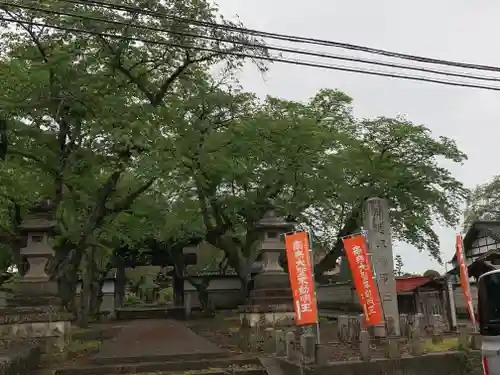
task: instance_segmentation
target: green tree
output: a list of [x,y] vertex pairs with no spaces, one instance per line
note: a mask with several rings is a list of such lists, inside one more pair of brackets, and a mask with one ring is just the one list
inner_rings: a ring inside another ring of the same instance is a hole
[[319,93],[306,104],[269,97],[262,102],[254,96],[243,92],[235,87],[201,76],[199,81],[193,81],[200,93],[197,98],[190,97],[193,102],[179,94],[175,123],[179,134],[174,150],[187,179],[192,181],[194,192],[200,206],[199,213],[203,219],[206,241],[225,251],[228,263],[240,276],[244,292],[249,279],[251,268],[258,254],[255,250],[259,240],[255,225],[268,210],[276,210],[282,214],[297,216],[330,193],[340,184],[338,170],[327,169],[328,151],[343,147],[340,141],[343,136],[335,126],[349,123],[349,98],[340,92],[326,90]]
[[469,197],[468,198],[466,208],[464,212],[464,221],[465,231],[475,220],[500,220],[500,175],[494,177],[487,183],[479,185],[473,189]]
[[[460,205],[469,193],[458,180],[445,168],[438,164],[444,159],[460,164],[467,158],[457,147],[453,140],[443,137],[433,138],[429,129],[422,125],[417,125],[405,119],[380,117],[372,120],[357,121],[352,124],[352,141],[340,157],[335,155],[336,166],[344,171],[344,186],[332,196],[331,205],[338,207],[335,228],[331,237],[331,252],[316,265],[316,272],[320,274],[331,267],[343,251],[342,237],[359,231],[362,224],[362,214],[364,201],[371,197],[379,197],[388,199],[390,208],[391,224],[394,238],[405,241],[413,245],[419,250],[426,250],[437,260],[441,262],[438,237],[432,227],[435,220],[445,225],[453,226],[457,224],[460,213]],[[329,220],[321,220],[320,230],[328,233]]]
[[[237,66],[238,59],[228,59],[227,51],[253,51],[258,54],[266,52],[262,47],[249,47],[256,39],[219,29],[206,30],[200,26],[188,25],[178,19],[186,18],[213,23],[218,18],[217,9],[207,2],[197,1],[149,2],[148,7],[157,12],[177,16],[160,18],[141,15],[137,12],[120,12],[97,6],[51,1],[42,4],[18,0],[11,6],[1,5],[1,14],[17,21],[16,28],[2,30],[0,70],[3,86],[0,101],[4,122],[2,134],[13,133],[7,143],[7,155],[17,156],[19,162],[28,160],[44,173],[44,181],[57,213],[62,233],[56,245],[58,252],[53,273],[67,289],[62,298],[69,304],[74,295],[78,271],[83,258],[92,265],[101,229],[133,206],[135,200],[152,186],[168,164],[163,151],[170,144],[168,129],[170,120],[163,108],[171,108],[166,98],[196,70],[202,70],[223,60]],[[187,35],[188,31],[195,34],[245,42],[245,45],[213,41]],[[160,32],[135,26],[139,20],[143,24],[155,25],[171,32]],[[132,1],[127,4],[142,10],[144,2]],[[87,32],[71,33],[59,28],[77,28]],[[84,18],[89,16],[115,22],[109,23]],[[101,33],[113,33],[123,37],[109,38]],[[151,41],[146,43],[134,43],[134,37]],[[88,294],[89,281],[84,283],[84,294]],[[33,25],[34,20],[47,26]],[[74,14],[67,17],[56,12]],[[87,310],[89,297],[83,305]]]

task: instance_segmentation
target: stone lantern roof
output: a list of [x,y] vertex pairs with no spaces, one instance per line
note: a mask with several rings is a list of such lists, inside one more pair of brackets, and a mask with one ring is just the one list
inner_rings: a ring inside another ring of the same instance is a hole
[[278,216],[274,210],[269,210],[256,225],[256,229],[267,230],[278,230],[281,232],[285,233],[293,230],[294,224],[285,220],[284,218]]
[[29,232],[51,232],[56,230],[57,224],[56,220],[54,220],[53,206],[51,200],[43,200],[30,211],[26,218],[19,227],[19,230],[24,233]]

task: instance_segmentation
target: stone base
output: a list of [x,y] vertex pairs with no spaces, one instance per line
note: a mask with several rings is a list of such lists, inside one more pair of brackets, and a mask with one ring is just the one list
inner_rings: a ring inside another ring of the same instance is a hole
[[57,282],[43,279],[44,280],[30,279],[28,280],[21,280],[20,282],[12,284],[9,286],[12,292],[26,296],[57,296],[58,292],[58,287]]
[[240,306],[240,320],[242,325],[246,325],[250,327],[263,326],[281,326],[283,327],[295,325],[295,313],[292,304],[284,304],[282,305],[254,306]]
[[42,353],[59,353],[65,350],[70,341],[71,335],[71,323],[69,320],[65,321],[37,321],[32,317],[33,321],[15,322],[10,323],[6,322],[0,323],[0,342],[2,347],[6,348],[14,346],[18,344],[28,342],[34,344],[40,345]]
[[[0,344],[5,347],[10,347],[14,345],[28,342],[40,345],[43,353],[58,353],[65,350],[69,342],[70,338],[72,314],[63,312],[60,303],[60,299],[51,293],[37,293],[37,291],[51,291],[53,283],[41,283],[37,286],[33,283],[23,282],[15,285],[12,289],[3,288],[0,292]],[[21,290],[27,293],[17,293]]]
[[284,290],[290,289],[290,284],[289,275],[284,272],[262,272],[254,277],[254,289],[286,289]]

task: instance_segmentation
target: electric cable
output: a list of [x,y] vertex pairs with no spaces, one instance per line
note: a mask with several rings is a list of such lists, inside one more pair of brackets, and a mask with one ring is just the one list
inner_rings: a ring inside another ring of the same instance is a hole
[[394,68],[416,71],[440,75],[476,80],[496,82],[500,82],[500,78],[447,71],[407,65],[391,63],[378,60],[364,59],[351,56],[345,56],[313,51],[304,50],[273,45],[261,45],[240,40],[228,40],[223,38],[206,35],[196,34],[171,30],[167,30],[163,28],[132,23],[128,23],[80,14],[64,12],[51,9],[45,9],[25,5],[21,5],[0,1],[0,5],[8,6],[16,8],[63,16],[68,16],[90,21],[106,23],[114,25],[131,27],[142,30],[161,32],[174,35],[190,37],[214,41],[224,43],[230,43],[249,47],[260,48],[264,48],[271,51],[318,57],[323,58],[380,66]]
[[299,60],[287,59],[275,57],[254,55],[246,53],[227,50],[220,50],[198,46],[188,46],[180,44],[142,38],[131,37],[87,30],[46,24],[32,21],[24,21],[11,18],[0,17],[0,21],[30,25],[85,34],[144,43],[149,44],[161,45],[186,49],[191,49],[200,51],[211,52],[218,54],[272,62],[278,62],[296,65],[348,72],[393,78],[411,80],[460,87],[474,88],[493,91],[500,91],[500,87],[490,86],[486,86],[472,83],[458,82],[447,80],[441,80],[420,76],[413,76],[396,73],[356,68],[339,65],[331,65]]

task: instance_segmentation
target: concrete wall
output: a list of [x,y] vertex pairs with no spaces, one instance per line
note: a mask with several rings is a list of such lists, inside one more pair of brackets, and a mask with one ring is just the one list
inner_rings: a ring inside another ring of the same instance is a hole
[[[468,311],[467,313],[467,308],[462,288],[457,284],[454,288],[454,297],[456,309],[458,314],[462,317],[467,317]],[[478,295],[477,288],[475,285],[471,285],[470,288],[473,304],[474,308],[477,309]]]
[[359,298],[351,282],[344,282],[330,285],[318,285],[316,288],[318,303],[321,309],[333,309],[357,311],[361,309]]
[[[351,283],[347,282],[343,283],[340,283],[328,285],[321,285],[317,286],[317,297],[320,308],[326,309],[351,310],[356,311],[360,309],[359,300],[356,292]],[[456,309],[459,314],[467,314],[466,305],[464,295],[461,287],[458,285],[454,287],[454,297]],[[471,291],[474,307],[477,307],[477,288],[475,285],[471,285]]]
[[[241,285],[238,277],[226,277],[212,280],[208,286],[209,298],[214,307],[218,309],[232,309],[236,308],[244,302],[241,292]],[[199,307],[200,305],[198,295],[194,286],[188,281],[184,281],[184,297],[186,302],[189,297],[191,300],[191,307]]]
[[[114,300],[115,284],[114,280],[106,280],[103,285],[102,291],[103,293],[101,307],[102,312],[110,311],[114,311]],[[82,287],[82,283],[78,282],[76,291],[75,302],[75,306],[79,306],[80,302],[80,295]]]

